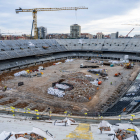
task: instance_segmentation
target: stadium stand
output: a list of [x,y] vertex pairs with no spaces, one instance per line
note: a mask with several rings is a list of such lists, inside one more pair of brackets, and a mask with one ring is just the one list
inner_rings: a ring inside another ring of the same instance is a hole
[[[113,107],[109,108],[106,112],[107,113],[111,112],[115,112],[116,115],[125,114],[134,113],[140,110],[139,108],[140,104],[140,72],[134,81],[128,89],[128,90],[123,93],[123,95]],[[125,107],[125,111],[123,110]]]
[[[11,40],[1,41],[0,45],[1,51],[10,51],[21,50],[23,51],[27,49],[32,49],[30,50],[36,49],[35,52],[36,55],[38,50],[38,54],[42,54],[42,50],[45,54],[46,53],[69,51],[74,51],[78,50],[83,51],[101,51],[120,52],[133,52],[135,53],[140,51],[139,44],[140,46],[140,41],[137,39],[86,39],[82,40],[78,39],[58,39],[54,40],[52,39],[50,40],[44,39],[40,40],[13,40],[15,41]],[[45,46],[49,48],[44,51],[45,50],[41,47],[44,46]],[[26,57],[26,52],[25,55]],[[22,55],[24,55],[23,53]],[[33,54],[34,56],[34,53]]]
[[[129,59],[135,61],[140,61],[139,52],[140,54],[140,40],[138,39],[132,39],[134,38],[129,39],[125,38],[127,39],[49,39],[27,40],[6,40],[0,41],[0,71],[2,71],[14,68],[37,63],[64,58],[82,57],[86,57],[110,59],[119,59],[123,58],[125,54],[129,54]],[[140,111],[140,101],[139,103],[140,97],[140,89],[139,89],[135,92],[136,91],[131,91],[131,95],[129,91],[129,90],[125,92],[118,102],[114,104],[114,105],[107,109],[106,113],[113,112],[117,112],[117,115],[121,114],[134,113],[138,111]],[[131,90],[131,87],[139,87],[140,83],[140,79],[136,79],[131,85],[130,88]],[[124,108],[126,108],[126,112],[122,112]],[[36,56],[40,56],[41,57],[36,57]]]

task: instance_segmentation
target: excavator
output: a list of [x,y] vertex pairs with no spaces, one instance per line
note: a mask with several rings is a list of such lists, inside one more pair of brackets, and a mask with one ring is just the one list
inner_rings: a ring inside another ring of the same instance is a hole
[[124,66],[124,68],[129,69],[131,69],[131,63],[126,63]]
[[114,77],[119,77],[120,74],[121,76],[121,73],[116,73],[115,72]]

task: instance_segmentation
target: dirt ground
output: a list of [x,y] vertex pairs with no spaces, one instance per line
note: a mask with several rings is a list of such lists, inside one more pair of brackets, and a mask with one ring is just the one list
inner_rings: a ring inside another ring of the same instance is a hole
[[[43,73],[42,77],[35,77],[31,78],[25,77],[15,77],[12,75],[10,75],[11,78],[7,79],[2,83],[5,85],[10,88],[15,89],[20,93],[18,94],[24,93],[25,97],[27,93],[29,93],[33,96],[30,100],[33,104],[33,100],[32,98],[36,97],[39,99],[44,99],[44,101],[49,102],[51,101],[51,105],[46,105],[47,108],[49,106],[53,108],[53,104],[60,103],[64,106],[60,105],[60,106],[55,108],[56,112],[60,112],[57,110],[61,109],[60,110],[64,109],[68,107],[75,111],[80,111],[84,109],[82,108],[86,108],[88,112],[89,111],[93,111],[97,109],[97,106],[104,104],[113,93],[118,86],[122,83],[125,83],[130,78],[133,71],[138,69],[137,65],[132,69],[124,69],[123,67],[119,66],[109,67],[111,66],[105,66],[99,65],[99,68],[95,68],[98,69],[106,69],[108,74],[108,80],[103,80],[100,75],[93,74],[86,71],[90,68],[80,68],[80,64],[82,63],[85,65],[97,65],[97,63],[91,63],[81,59],[77,59],[72,62],[62,63],[58,65],[52,65],[48,67],[45,68],[45,70],[41,70]],[[52,96],[47,93],[47,89],[52,86],[52,83],[57,81],[61,79],[63,77],[69,75],[73,73],[77,73],[79,72],[83,73],[86,75],[91,75],[93,79],[98,79],[102,81],[102,85],[99,85],[99,89],[97,91],[97,87],[93,87],[91,88],[95,88],[96,92],[97,93],[92,96],[92,99],[88,102],[80,102],[70,101],[65,99]],[[115,72],[116,73],[120,73],[122,74],[118,77],[114,77]],[[18,82],[24,82],[24,86],[18,86]],[[45,111],[45,107],[43,107],[43,109],[39,109],[42,111],[44,109]],[[112,81],[112,85],[110,84]]]

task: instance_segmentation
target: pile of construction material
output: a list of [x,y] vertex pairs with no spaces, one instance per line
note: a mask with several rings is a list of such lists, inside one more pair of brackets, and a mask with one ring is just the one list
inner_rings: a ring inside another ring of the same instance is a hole
[[80,66],[80,68],[99,68],[99,66],[93,66],[89,65],[91,66],[87,65],[83,65],[83,62]]
[[69,91],[73,89],[73,85],[66,83],[62,82],[66,79],[60,79],[59,81],[52,83],[52,86],[54,89],[58,89],[64,91]]
[[52,123],[55,125],[62,126],[68,126],[72,124],[75,124],[76,122],[74,119],[70,118],[66,118],[62,120],[56,120]]
[[84,75],[87,77],[93,77],[90,75]]
[[53,63],[53,65],[58,65],[62,63],[63,62],[56,62],[58,63]]
[[66,59],[65,62],[71,62],[75,59]]
[[53,87],[49,87],[51,88],[48,88],[48,92],[47,90],[48,94],[53,95],[59,97],[63,97],[65,94],[65,92],[61,90],[57,89],[54,89]]
[[100,61],[95,59],[91,59],[90,61],[89,59],[89,62],[94,63],[99,63]]
[[64,89],[68,89],[70,87],[64,84],[58,84],[58,82],[55,86],[58,88]]
[[3,131],[0,135],[0,139],[3,140],[28,140],[26,139],[30,140],[34,140],[32,139],[39,140],[53,140],[53,135],[47,131],[46,132],[38,128],[33,127],[33,130],[31,131],[27,131],[17,132],[19,133],[15,132],[9,132]]
[[[128,140],[139,140],[140,138],[140,131],[135,125],[128,123],[119,123],[112,125],[108,122],[103,120],[98,126],[97,133],[100,133],[105,135],[106,133],[109,136],[111,136],[111,140],[125,140],[123,139]],[[132,114],[131,116],[133,116]]]
[[92,81],[90,81],[90,83],[96,86],[98,86],[98,81],[96,80]]
[[129,63],[129,55],[124,55],[124,59],[120,59],[120,61],[115,61],[113,60],[107,61],[111,64],[120,64]]
[[27,71],[21,71],[14,74],[15,77],[23,75],[26,75],[27,73]]
[[[39,77],[40,76],[44,73],[39,71],[44,70],[43,66],[39,66],[39,68],[34,70],[25,70],[18,72],[14,74],[15,77],[20,76],[26,77],[37,76]],[[37,74],[33,74],[37,72],[38,72]],[[32,75],[31,76],[31,74],[32,74]]]
[[39,72],[40,70],[44,70],[43,66],[39,66],[38,68]]
[[102,76],[107,76],[108,74],[107,75],[107,70],[103,69],[91,69],[87,70],[87,71],[94,74],[100,74]]
[[63,79],[60,80],[54,83],[52,83],[52,87],[48,88],[48,94],[49,94],[59,97],[63,97],[65,95],[65,91],[69,91],[73,89],[73,85],[72,85],[65,83],[61,83],[65,80]]

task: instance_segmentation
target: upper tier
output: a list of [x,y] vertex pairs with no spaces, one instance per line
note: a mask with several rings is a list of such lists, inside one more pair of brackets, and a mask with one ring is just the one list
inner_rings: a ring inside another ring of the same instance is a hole
[[43,54],[47,54],[59,52],[72,51],[101,51],[120,52],[127,52],[140,53],[140,39],[136,39],[130,38],[132,39],[48,39],[28,40],[0,40],[0,60],[10,59],[15,58],[30,56]]

